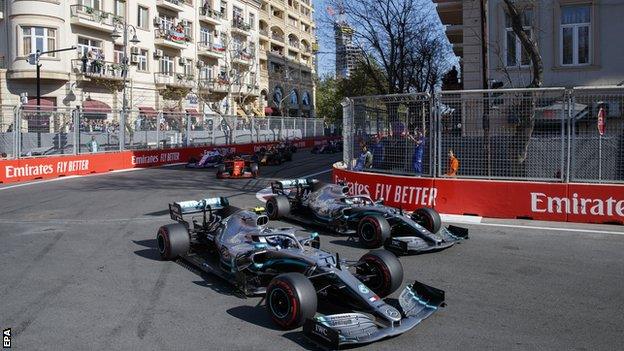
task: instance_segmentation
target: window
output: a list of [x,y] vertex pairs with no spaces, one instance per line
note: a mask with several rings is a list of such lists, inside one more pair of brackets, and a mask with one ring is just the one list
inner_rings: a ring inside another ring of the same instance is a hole
[[[87,38],[79,37],[77,47],[81,57],[83,56],[96,56],[102,51],[101,42],[102,41]],[[89,57],[94,58],[96,57]]]
[[207,45],[211,43],[212,41],[212,32],[210,28],[206,27],[201,27],[200,30],[200,35],[199,42],[202,44]]
[[250,13],[249,16],[249,24],[251,30],[252,28],[252,30],[256,28],[255,23],[255,15]]
[[194,75],[193,68],[193,60],[191,59],[185,59],[184,64],[183,71],[184,69],[184,75],[187,76],[192,76]]
[[120,17],[125,18],[125,8],[126,4],[125,0],[115,0],[114,5],[114,15]]
[[138,8],[138,12],[137,25],[139,28],[148,30],[149,28],[149,13],[147,8],[140,6]]
[[148,50],[146,49],[140,49],[139,54],[137,54],[138,63],[137,64],[137,71],[146,72],[148,72]]
[[173,75],[175,71],[174,66],[174,61],[170,56],[164,55],[159,61],[159,69],[161,74],[163,74],[171,76]]
[[298,23],[297,19],[293,17],[289,16],[288,15],[288,20],[290,25],[296,28]]
[[221,1],[221,5],[220,9],[222,18],[226,18],[227,14],[227,2],[225,1]]
[[124,54],[122,45],[115,45],[114,48],[114,63],[119,64],[121,64],[123,61]]
[[206,65],[200,69],[199,73],[200,77],[199,77],[201,81],[208,81],[212,80],[213,76],[213,72],[212,68]]
[[181,22],[184,29],[184,33],[187,39],[188,38],[192,38],[193,30],[193,26],[192,22],[186,20],[182,20]]
[[565,6],[561,7],[560,49],[561,57],[561,64],[565,66],[580,65],[585,65],[590,64],[590,48],[592,39],[590,30],[591,22],[591,7],[588,5],[577,5],[573,6]]
[[170,29],[174,27],[174,19],[173,17],[169,17],[165,15],[159,15],[159,25],[160,29]]
[[[26,56],[37,51],[50,51],[56,49],[56,29],[41,27],[23,27],[23,55]],[[55,53],[45,54],[50,57],[56,57]]]
[[[530,65],[530,58],[528,52],[523,48],[520,40],[514,32],[512,28],[511,19],[509,15],[505,12],[505,62],[507,67],[518,67]],[[525,33],[530,37],[532,37],[533,10],[525,10],[522,14],[522,23]]]
[[92,8],[98,10],[100,10],[100,0],[80,0],[78,5],[82,5],[86,7]]

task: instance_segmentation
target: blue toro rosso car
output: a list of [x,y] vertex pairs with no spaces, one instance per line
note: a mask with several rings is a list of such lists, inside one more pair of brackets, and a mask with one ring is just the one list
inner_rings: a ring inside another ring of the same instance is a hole
[[468,230],[457,226],[442,227],[442,222],[438,213],[430,208],[421,208],[410,214],[406,214],[402,210],[383,205],[383,201],[374,202],[368,195],[348,196],[348,187],[338,184],[326,184],[314,179],[293,179],[274,182],[271,185],[273,196],[268,199],[265,204],[267,215],[272,219],[284,218],[309,225],[323,226],[337,233],[359,238],[359,242],[368,249],[383,247],[398,254],[415,254],[442,250],[450,247],[459,241],[468,238]]
[[[445,292],[416,281],[409,283],[399,295],[398,304],[390,305],[383,299],[402,286],[403,269],[399,260],[391,253],[385,250],[370,251],[356,261],[348,261],[320,249],[320,240],[317,234],[299,236],[294,228],[273,228],[268,226],[269,217],[259,214],[264,209],[244,210],[231,206],[226,198],[209,198],[196,201],[173,202],[169,206],[170,217],[177,223],[161,226],[156,235],[158,250],[163,260],[181,259],[208,273],[220,277],[248,296],[260,295],[265,297],[267,312],[276,325],[283,329],[293,329],[303,326],[304,335],[317,344],[333,349],[348,345],[369,343],[401,334],[413,328],[444,305]],[[339,307],[339,313],[327,315],[318,313],[317,308],[320,303]]]

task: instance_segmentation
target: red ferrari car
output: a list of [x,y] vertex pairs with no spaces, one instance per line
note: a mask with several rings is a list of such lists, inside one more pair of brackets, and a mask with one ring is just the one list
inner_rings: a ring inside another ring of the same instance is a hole
[[216,175],[218,179],[241,178],[255,178],[258,176],[259,172],[258,164],[248,159],[238,157],[232,159],[226,160],[218,167]]

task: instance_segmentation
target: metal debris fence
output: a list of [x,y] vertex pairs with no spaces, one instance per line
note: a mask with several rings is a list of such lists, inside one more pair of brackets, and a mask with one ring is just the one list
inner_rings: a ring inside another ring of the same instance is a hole
[[12,159],[26,157],[149,149],[253,143],[328,136],[330,130],[321,119],[301,117],[250,117],[226,116],[193,112],[142,110],[119,111],[93,108],[83,109],[43,105],[39,106],[23,105],[25,106],[0,106],[0,159]]
[[[362,166],[363,145],[372,155],[372,164],[367,164],[368,170],[374,172],[420,176],[483,179],[570,182],[591,182],[624,183],[624,87],[584,87],[571,89],[560,88],[445,91],[434,94],[412,94],[356,97],[343,101],[344,162],[351,170]],[[602,115],[606,126],[603,133],[599,133],[598,115]],[[451,151],[460,164],[456,171],[452,170]]]

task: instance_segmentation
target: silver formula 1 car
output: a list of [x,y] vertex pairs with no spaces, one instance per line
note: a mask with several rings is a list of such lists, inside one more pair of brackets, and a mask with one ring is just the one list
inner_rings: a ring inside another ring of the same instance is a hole
[[[444,292],[418,282],[411,283],[401,292],[397,308],[382,300],[401,286],[403,278],[403,269],[398,259],[390,252],[383,250],[370,251],[357,261],[347,261],[320,249],[319,235],[297,236],[294,228],[267,228],[268,217],[253,211],[241,210],[229,205],[226,198],[209,198],[197,201],[176,202],[169,205],[170,217],[178,223],[162,226],[157,233],[158,251],[164,260],[180,258],[204,271],[221,277],[247,295],[264,295],[268,312],[275,323],[283,329],[294,329],[303,325],[304,335],[318,344],[334,349],[340,346],[372,342],[400,334],[414,327],[444,304]],[[318,302],[341,307],[343,313],[323,315],[317,313]],[[184,217],[190,215],[197,215],[188,222]]]
[[292,179],[273,182],[271,185],[273,196],[266,201],[266,212],[271,219],[285,218],[310,225],[322,226],[337,233],[357,237],[362,245],[370,249],[383,246],[387,249],[399,254],[412,254],[443,250],[454,245],[457,241],[468,238],[468,229],[454,226],[443,227],[439,214],[431,208],[421,208],[409,215],[398,209],[383,205],[383,201],[376,202],[366,195],[348,196],[348,187],[338,184],[326,184],[313,179]]

